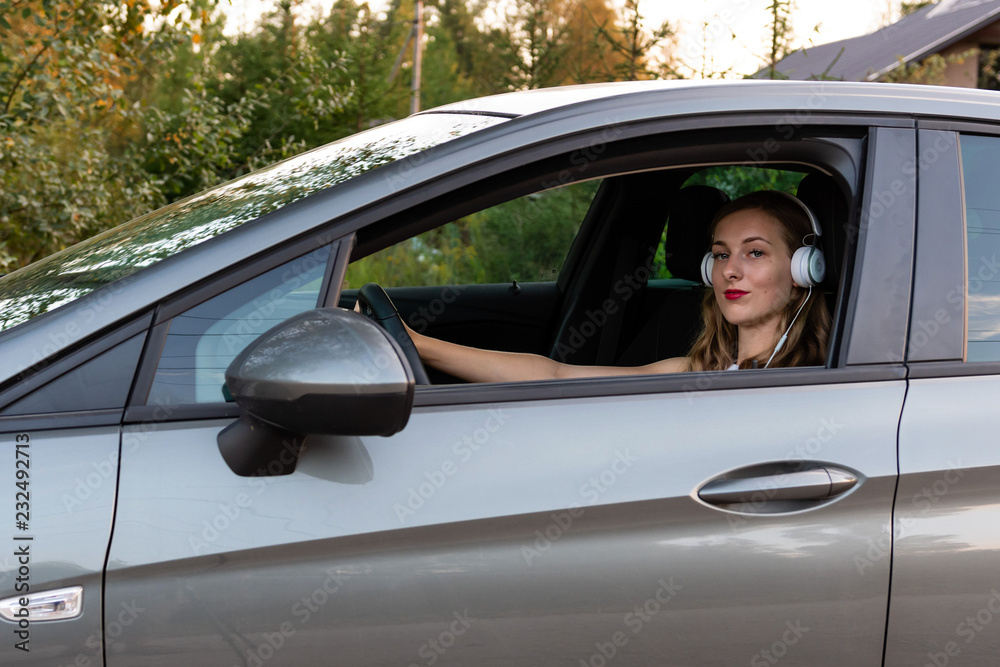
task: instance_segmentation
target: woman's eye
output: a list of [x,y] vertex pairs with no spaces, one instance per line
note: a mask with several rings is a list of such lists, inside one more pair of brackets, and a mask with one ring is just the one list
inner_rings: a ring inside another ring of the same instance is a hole
[[749,254],[753,257],[758,258],[762,257],[764,254],[763,250],[756,249],[755,250],[751,250]]
[[720,260],[724,260],[728,258],[728,253],[718,252],[713,255],[713,259]]

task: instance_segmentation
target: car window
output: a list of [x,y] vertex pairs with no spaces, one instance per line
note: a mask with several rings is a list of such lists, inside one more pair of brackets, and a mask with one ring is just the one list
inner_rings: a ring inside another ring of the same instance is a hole
[[416,286],[555,281],[571,245],[600,185],[600,179],[555,188],[515,199],[474,213],[389,247],[352,263],[347,270],[348,286],[356,288],[373,281],[386,286]]
[[224,292],[178,315],[171,320],[147,401],[152,404],[224,402],[223,388],[225,371],[232,359],[250,342],[265,331],[288,318],[316,307],[319,302],[319,294],[331,250],[328,245],[271,270]]
[[[723,201],[761,190],[774,190],[802,196],[827,231],[847,224],[846,194],[832,177],[810,167],[791,169],[732,163],[716,166],[632,171],[533,193],[469,215],[357,259],[347,268],[347,288],[340,302],[345,308],[353,305],[354,290],[371,281],[383,286],[404,320],[416,331],[450,342],[483,349],[532,353],[575,365],[639,366],[688,354],[702,324],[700,264],[710,244],[699,235]],[[830,254],[819,317],[837,307],[836,286],[847,242],[846,235],[829,234]],[[455,383],[458,379],[430,369],[431,384]],[[376,241],[362,238],[359,248],[364,255]],[[667,242],[667,225],[677,232]]]
[[43,386],[2,410],[1,416],[84,411],[124,407],[133,379],[145,337],[144,335],[136,335]]
[[1000,246],[1000,190],[996,186],[996,174],[1000,172],[1000,138],[994,137],[963,135],[961,139],[961,148],[967,234],[968,297],[968,336],[967,361],[1000,361]]

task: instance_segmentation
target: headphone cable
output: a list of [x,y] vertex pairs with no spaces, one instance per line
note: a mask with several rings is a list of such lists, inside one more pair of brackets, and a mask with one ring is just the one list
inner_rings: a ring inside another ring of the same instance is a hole
[[767,369],[776,354],[780,351],[787,339],[787,335],[797,319],[799,315],[811,296],[812,291],[812,287],[810,284],[807,297],[800,306],[788,327],[778,342],[774,350],[763,368]]

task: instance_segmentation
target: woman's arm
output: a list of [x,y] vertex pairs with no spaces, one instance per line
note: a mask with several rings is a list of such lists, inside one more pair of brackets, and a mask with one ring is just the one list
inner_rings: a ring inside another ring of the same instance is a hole
[[426,364],[456,377],[472,382],[498,382],[666,373],[679,372],[690,370],[689,358],[683,357],[673,358],[638,367],[586,366],[564,364],[540,355],[487,350],[460,345],[416,333],[406,326],[422,359]]

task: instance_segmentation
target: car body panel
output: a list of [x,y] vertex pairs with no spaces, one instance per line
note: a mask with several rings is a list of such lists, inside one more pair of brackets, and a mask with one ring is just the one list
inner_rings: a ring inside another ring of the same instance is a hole
[[[747,111],[770,109],[791,110],[788,120],[798,120],[820,110],[831,111],[914,114],[969,119],[1000,120],[1000,111],[992,94],[977,89],[904,84],[878,84],[836,81],[763,81],[677,80],[669,81],[618,82],[610,84],[588,84],[502,94],[443,106],[422,113],[472,111],[482,113],[500,113],[520,116],[538,114],[557,109],[566,109],[571,113],[578,112],[587,106],[612,105],[630,109],[645,96],[659,96],[661,106],[668,106],[655,115],[734,111],[742,108]],[[698,99],[698,109],[685,108],[685,102]],[[626,95],[633,95],[625,104],[619,98]]]
[[919,232],[916,244],[914,283],[910,330],[911,334],[906,357],[911,367],[915,369],[933,362],[961,362],[966,356],[967,327],[965,313],[967,268],[962,166],[957,133],[948,131],[918,130],[918,159],[912,169],[919,172],[918,194]]
[[914,163],[916,151],[913,131],[893,128],[877,128],[873,133],[864,198],[860,217],[846,233],[858,236],[861,250],[855,261],[855,276],[882,287],[878,289],[861,290],[855,307],[850,312],[853,329],[846,360],[848,365],[890,363],[903,363],[907,331],[907,314],[910,304],[914,251],[916,174],[906,172],[906,166]]
[[[576,655],[584,659],[621,631],[633,639],[619,653],[621,664],[643,664],[654,655],[676,655],[681,662],[694,661],[706,645],[688,639],[730,626],[731,634],[710,641],[721,662],[747,661],[780,640],[788,622],[810,633],[795,650],[805,664],[835,656],[867,662],[881,654],[889,572],[887,560],[859,572],[855,560],[889,525],[895,477],[895,431],[905,384],[896,382],[787,389],[703,391],[610,399],[556,400],[415,410],[405,430],[390,438],[311,438],[291,476],[240,479],[223,464],[214,440],[226,422],[162,425],[123,455],[121,498],[106,583],[109,609],[129,599],[153,610],[136,620],[108,658],[108,665],[165,665],[184,657],[188,665],[234,663],[273,651],[281,665],[317,661],[333,649],[346,663],[425,663],[419,649],[458,619],[469,619],[468,635],[447,651],[449,663],[530,664]],[[725,472],[729,468],[769,462],[827,461],[861,474],[862,483],[846,497],[806,511],[779,514],[731,513],[707,506],[691,495],[706,481]],[[788,408],[789,419],[765,429],[706,429],[720,420],[749,423],[776,403]],[[642,615],[626,616],[647,602],[664,609],[654,632],[640,633]],[[204,463],[196,470],[178,463],[189,459]]]
[[[70,621],[34,621],[29,617],[26,637],[16,636],[19,625],[0,619],[0,629],[6,638],[0,645],[0,663],[42,665],[102,665],[104,632],[102,594],[104,564],[113,524],[118,467],[120,428],[107,426],[85,429],[33,430],[29,432],[6,432],[0,436],[5,454],[3,469],[11,529],[0,562],[0,599],[78,585],[84,587],[82,615]],[[17,469],[27,470],[28,516],[25,529],[15,529],[15,501]],[[22,456],[15,455],[15,444],[27,444]],[[15,646],[26,638],[26,651]],[[28,468],[16,465],[17,460],[28,463]]]
[[911,379],[900,429],[900,480],[894,524],[892,603],[890,607],[886,665],[938,664],[977,665],[992,663],[1000,646],[1000,586],[1000,518],[995,493],[1000,484],[1000,441],[992,398],[1000,391],[1000,383],[995,376]]
[[[885,665],[977,665],[993,663],[1000,648],[1000,597],[998,555],[1000,548],[1000,518],[995,497],[1000,481],[995,397],[1000,390],[994,364],[966,364],[970,297],[978,296],[980,313],[987,316],[993,312],[990,293],[996,270],[992,245],[976,248],[977,260],[968,267],[966,206],[987,210],[995,193],[992,173],[963,173],[959,136],[951,130],[921,130],[920,141],[917,270],[908,353],[911,375],[899,436],[900,481],[894,517],[892,590]],[[970,187],[964,178],[974,184],[972,201],[967,197]]]

